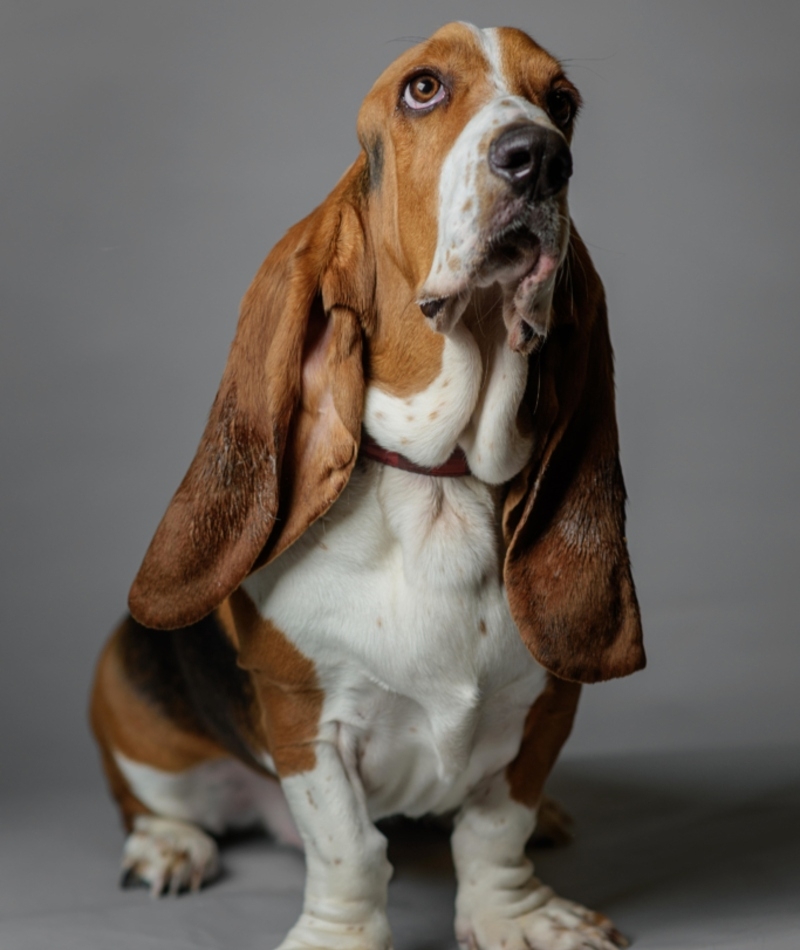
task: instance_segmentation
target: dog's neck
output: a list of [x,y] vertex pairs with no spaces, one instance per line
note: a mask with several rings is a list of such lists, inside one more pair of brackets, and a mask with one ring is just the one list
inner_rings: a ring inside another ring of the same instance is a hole
[[[427,326],[419,310],[406,316],[403,336],[396,327],[380,326],[369,355],[372,378],[368,383],[364,414],[364,427],[368,436],[384,449],[402,455],[415,466],[429,470],[445,465],[459,448],[463,451],[471,474],[490,484],[503,484],[519,472],[529,458],[532,447],[530,437],[525,433],[523,400],[527,383],[528,357],[510,350],[501,313],[488,291],[474,297],[462,319],[447,335],[437,334]],[[378,374],[382,367],[390,368],[400,363],[411,365],[404,378],[417,380],[415,388],[398,389],[390,378]],[[392,359],[391,344],[397,345]]]

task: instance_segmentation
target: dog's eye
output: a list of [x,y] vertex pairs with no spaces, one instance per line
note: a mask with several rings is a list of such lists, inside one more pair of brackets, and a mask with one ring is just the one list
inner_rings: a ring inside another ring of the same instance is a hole
[[555,89],[550,92],[547,97],[547,106],[549,114],[557,126],[562,129],[566,128],[572,120],[577,110],[577,105],[573,96],[568,92],[562,89]]
[[437,77],[429,74],[417,75],[406,85],[403,95],[403,101],[406,106],[415,110],[427,109],[443,101],[446,95],[445,86]]

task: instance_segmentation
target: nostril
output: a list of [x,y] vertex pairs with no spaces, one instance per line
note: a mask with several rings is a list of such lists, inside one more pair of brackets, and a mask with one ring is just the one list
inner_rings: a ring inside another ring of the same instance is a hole
[[508,151],[502,158],[501,162],[503,167],[509,171],[516,171],[526,168],[532,164],[533,158],[531,151],[526,148],[516,148]]
[[541,163],[544,143],[539,126],[527,123],[523,125],[504,130],[492,143],[489,152],[489,163],[493,172],[507,181],[517,189],[530,187],[537,177]]

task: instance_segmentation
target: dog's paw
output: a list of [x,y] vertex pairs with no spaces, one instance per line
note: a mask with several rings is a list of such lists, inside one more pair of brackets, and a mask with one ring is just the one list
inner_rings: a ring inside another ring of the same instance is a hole
[[617,950],[628,946],[628,942],[613,926],[610,920],[575,903],[553,896],[540,908],[516,918],[505,918],[484,913],[478,915],[470,922],[456,922],[456,935],[460,946],[465,950],[570,950]]
[[536,826],[530,842],[534,846],[562,846],[571,842],[574,835],[574,822],[572,817],[560,803],[544,795],[538,809]]
[[125,887],[137,883],[145,884],[154,898],[168,893],[175,895],[183,891],[196,891],[219,873],[218,849],[215,841],[198,827],[181,821],[149,816],[139,816],[135,819],[133,832],[128,836],[123,849],[121,886]]

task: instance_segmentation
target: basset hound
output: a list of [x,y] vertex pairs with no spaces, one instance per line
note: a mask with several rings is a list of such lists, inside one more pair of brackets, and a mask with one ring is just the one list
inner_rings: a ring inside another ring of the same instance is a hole
[[603,288],[566,208],[573,125],[581,98],[557,61],[522,31],[450,24],[399,57],[377,80],[358,114],[360,154],[324,202],[286,234],[263,263],[244,299],[226,369],[197,453],[158,527],[130,592],[129,613],[100,656],[91,715],[107,777],[129,834],[122,855],[125,877],[146,882],[155,894],[198,888],[219,869],[214,833],[260,820],[277,838],[305,848],[307,880],[302,914],[281,948],[388,949],[386,840],[374,823],[385,816],[453,815],[452,849],[458,881],[455,927],[458,944],[471,950],[614,948],[624,941],[606,918],[558,896],[535,877],[524,848],[536,825],[545,780],[571,728],[582,684],[630,674],[644,665],[640,620],[626,545],[610,344]]

